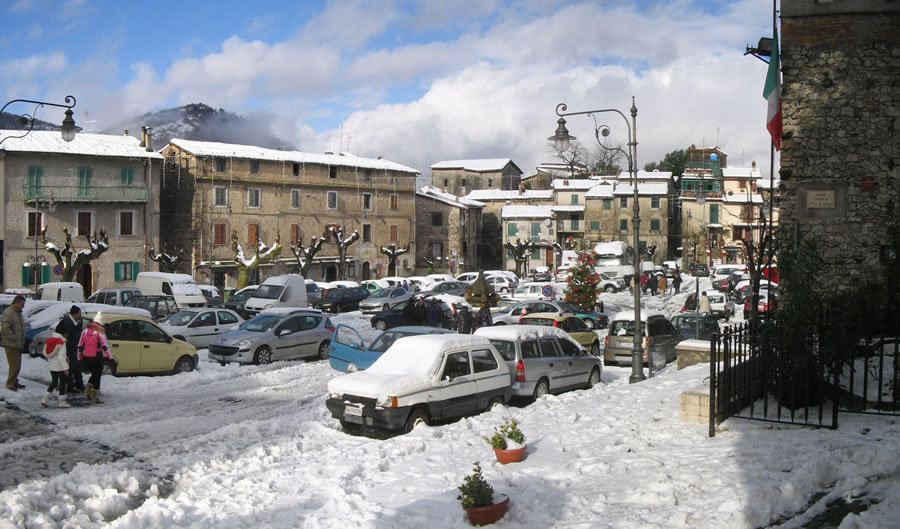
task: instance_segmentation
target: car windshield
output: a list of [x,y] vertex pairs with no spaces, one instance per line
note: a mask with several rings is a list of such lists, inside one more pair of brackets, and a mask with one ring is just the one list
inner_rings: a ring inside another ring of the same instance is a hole
[[523,325],[549,326],[554,326],[555,320],[548,318],[522,318],[519,323]]
[[380,288],[370,293],[370,298],[374,299],[375,298],[387,298],[390,292],[390,289],[382,288]]
[[524,295],[529,293],[530,291],[530,286],[526,285],[526,286],[519,287],[515,290],[515,294],[520,295]]
[[328,288],[325,298],[332,299],[336,299],[345,296],[347,289],[341,288],[333,288],[329,289]]
[[369,346],[369,350],[375,352],[384,352],[399,339],[408,336],[413,336],[421,334],[417,332],[403,331],[387,331],[381,335]]
[[[614,336],[634,336],[634,328],[635,330],[634,322],[630,320],[617,320],[612,323],[609,331],[609,335]],[[642,335],[645,334],[646,328],[646,322],[642,322],[641,327]]]
[[278,299],[283,291],[285,287],[278,285],[262,285],[254,292],[253,297],[264,299]]
[[195,311],[179,311],[168,318],[164,322],[165,324],[175,326],[185,326],[196,316],[197,312]]
[[133,298],[127,302],[126,306],[139,308],[147,310],[153,313],[156,307],[156,300],[143,299],[139,299]]
[[260,315],[246,322],[239,327],[239,329],[251,332],[266,332],[276,325],[282,318],[283,316],[266,314],[268,315]]
[[230,301],[245,301],[251,297],[256,292],[255,288],[250,290],[242,291],[235,294],[230,297]]

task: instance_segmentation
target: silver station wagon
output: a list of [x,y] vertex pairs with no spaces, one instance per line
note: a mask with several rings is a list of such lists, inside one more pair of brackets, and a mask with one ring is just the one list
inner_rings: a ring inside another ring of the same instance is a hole
[[223,365],[231,362],[261,364],[267,364],[273,361],[303,358],[327,359],[328,349],[334,330],[334,326],[329,318],[320,311],[313,309],[296,309],[276,308],[265,310],[261,314],[242,324],[238,329],[219,335],[209,346],[209,358]]

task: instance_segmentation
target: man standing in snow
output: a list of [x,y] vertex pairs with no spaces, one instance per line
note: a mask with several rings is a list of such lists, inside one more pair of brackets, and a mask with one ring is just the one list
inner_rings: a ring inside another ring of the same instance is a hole
[[698,305],[698,313],[710,313],[710,302],[708,297],[706,291],[703,291],[700,298]]
[[9,368],[6,386],[11,392],[26,387],[18,382],[18,376],[21,366],[21,356],[24,350],[24,343],[25,339],[22,312],[26,299],[20,295],[16,295],[9,307],[4,310],[0,319],[0,344],[5,350]]
[[77,348],[83,329],[83,325],[81,309],[77,305],[73,305],[70,309],[69,314],[56,326],[56,332],[64,336],[66,341],[66,353],[69,367],[67,381],[68,387],[75,390],[79,393],[85,390],[82,374],[78,360],[78,353]]
[[658,290],[661,298],[665,297],[667,287],[667,283],[665,274],[660,274],[658,280]]

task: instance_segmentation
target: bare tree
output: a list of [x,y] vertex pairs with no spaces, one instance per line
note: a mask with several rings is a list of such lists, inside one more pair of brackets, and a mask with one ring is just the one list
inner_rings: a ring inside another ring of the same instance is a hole
[[[560,151],[556,149],[554,142],[548,142],[548,152],[550,152],[569,167],[570,177],[577,178],[579,177],[584,178],[586,175],[582,168],[587,166],[590,161],[590,154],[588,150],[578,139],[570,142],[568,150]],[[576,167],[579,169],[576,174]]]
[[309,268],[315,256],[321,249],[322,245],[326,242],[326,238],[322,236],[313,236],[311,240],[310,245],[305,247],[300,241],[294,241],[290,243],[290,248],[297,261],[300,270],[300,274],[305,277],[308,277]]
[[[387,256],[389,260],[387,277],[396,276],[396,261],[399,256],[408,252],[410,244],[408,243],[405,248],[398,248],[395,243],[391,243],[386,247],[382,247],[380,251],[383,254]],[[428,264],[433,266],[433,263],[429,262]]]
[[359,233],[355,229],[349,237],[344,238],[344,227],[329,226],[329,232],[334,238],[338,246],[339,258],[338,267],[339,277],[341,281],[346,279],[345,271],[346,253],[347,248],[354,242],[359,239]]
[[602,175],[615,175],[623,170],[622,165],[624,157],[623,153],[625,146],[622,142],[615,143],[607,139],[597,141],[600,143],[589,155],[589,167],[595,174]]
[[66,228],[63,229],[65,236],[65,246],[61,249],[47,239],[46,232],[48,228],[44,227],[41,233],[41,239],[46,248],[54,257],[58,265],[62,267],[61,281],[70,282],[74,280],[79,269],[84,265],[96,259],[109,249],[108,237],[104,230],[100,231],[99,238],[96,232],[92,235],[86,235],[85,238],[88,244],[88,249],[74,251],[73,238]]
[[527,265],[528,261],[535,251],[535,242],[530,240],[524,241],[517,238],[515,243],[508,241],[503,245],[512,252],[516,265],[516,275],[521,277],[523,273],[527,271],[522,269]]
[[257,238],[256,250],[254,255],[248,259],[245,255],[243,249],[239,243],[237,231],[233,229],[232,238],[232,249],[235,254],[234,261],[237,265],[238,269],[238,277],[236,283],[236,290],[240,290],[248,284],[251,272],[261,264],[273,262],[277,260],[281,253],[280,234],[276,232],[276,237],[275,242],[271,248],[266,245],[261,239]]
[[163,268],[165,272],[172,273],[177,272],[177,268],[183,259],[183,249],[178,249],[174,255],[168,253],[168,249],[166,244],[162,253],[156,253],[155,249],[151,246],[148,253],[151,260],[158,263]]

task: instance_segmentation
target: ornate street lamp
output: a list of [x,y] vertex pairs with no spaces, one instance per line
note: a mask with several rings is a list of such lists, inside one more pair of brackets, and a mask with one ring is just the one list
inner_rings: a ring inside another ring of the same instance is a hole
[[46,105],[62,108],[66,108],[64,121],[63,119],[60,129],[62,139],[67,142],[71,142],[75,137],[77,130],[73,116],[72,108],[76,105],[76,99],[70,95],[65,96],[65,104],[54,103],[23,99],[15,99],[8,102],[0,109],[0,115],[4,112],[8,106],[14,103],[26,103],[35,104],[35,110],[30,114],[23,114],[19,116],[18,120],[21,125],[28,127],[21,136],[8,136],[0,139],[0,145],[7,139],[12,138],[22,138],[26,136],[33,130],[35,123],[35,116],[39,108]]
[[[639,227],[640,223],[638,197],[636,146],[636,120],[637,110],[633,97],[630,111],[631,121],[620,111],[616,109],[605,109],[575,112],[566,112],[567,108],[566,103],[560,103],[556,108],[556,113],[559,117],[558,124],[555,134],[547,139],[554,141],[555,148],[561,152],[568,149],[571,141],[577,139],[569,134],[564,117],[576,115],[589,115],[594,121],[595,126],[594,130],[596,139],[600,147],[608,151],[617,151],[624,155],[628,161],[628,170],[632,178],[633,190],[633,239],[634,251],[633,258],[635,287],[634,292],[634,312],[635,328],[632,353],[632,373],[629,379],[630,384],[644,380],[642,340],[641,332],[640,277]],[[608,125],[599,125],[594,115],[609,112],[616,113],[624,120],[628,134],[627,152],[618,147],[608,148],[600,140],[600,136],[606,137],[611,133]],[[652,361],[648,354],[648,361]]]

